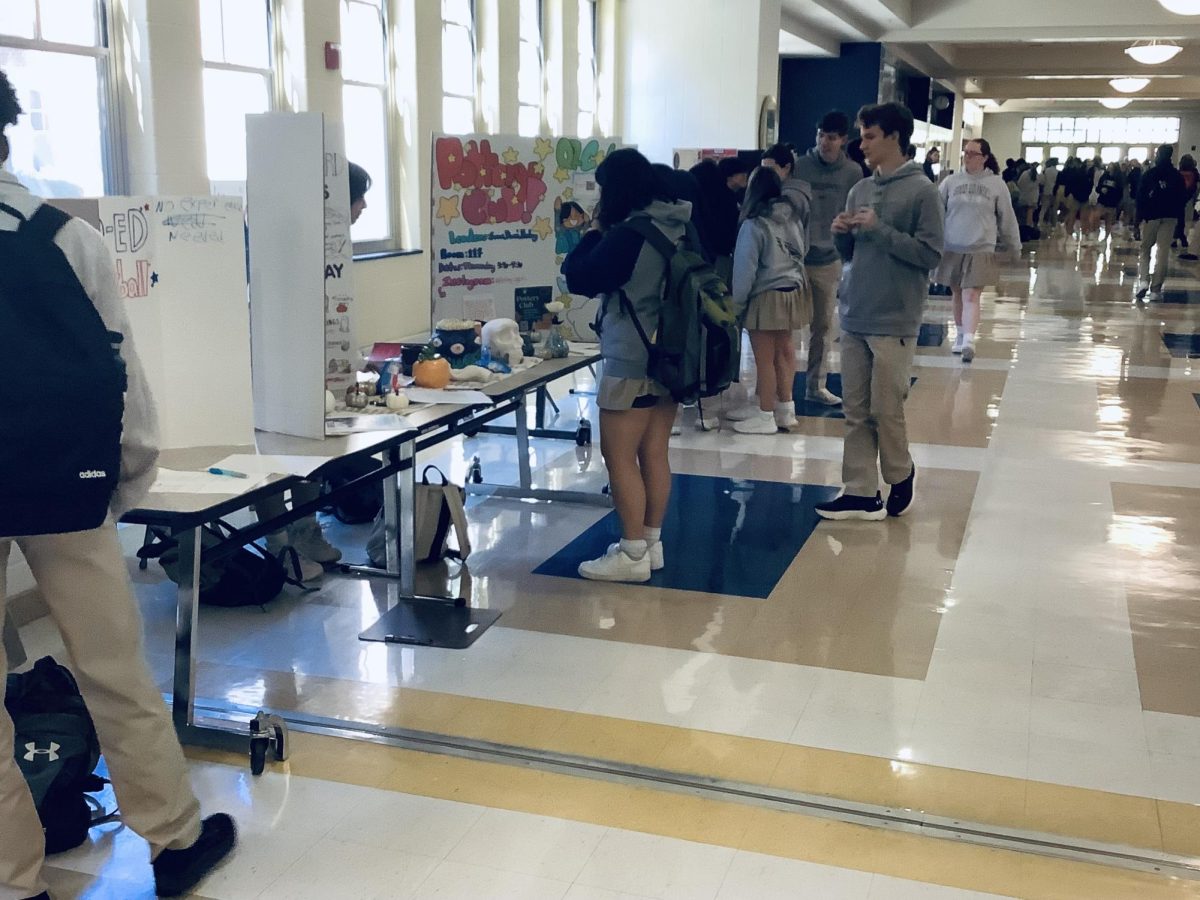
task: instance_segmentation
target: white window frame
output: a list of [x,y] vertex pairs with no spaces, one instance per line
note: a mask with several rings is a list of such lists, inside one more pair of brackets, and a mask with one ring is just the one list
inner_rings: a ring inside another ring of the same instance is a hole
[[[517,112],[518,132],[522,110],[536,109],[538,126],[533,135],[522,135],[528,137],[535,136],[541,133],[544,123],[545,99],[544,6],[543,0],[532,0],[536,7],[536,34],[531,37],[524,32],[525,17],[520,15],[518,50],[518,103]],[[520,101],[520,65],[525,56],[521,52],[523,44],[534,44],[538,64],[537,77],[539,88],[539,102],[535,105]]]
[[[477,23],[478,17],[475,0],[466,0],[469,9],[470,21],[469,25],[446,18],[443,11],[441,16],[442,28],[439,37],[442,41],[442,47],[444,52],[446,31],[450,28],[463,28],[467,31],[471,48],[472,93],[468,95],[447,90],[444,79],[442,79],[442,98],[444,111],[444,101],[448,99],[466,100],[470,102],[473,114],[473,125],[471,131],[477,130],[479,123],[479,53]],[[447,127],[443,113],[442,130],[446,131]]]
[[[590,97],[585,98],[580,88],[578,72],[583,70],[585,61],[583,45],[577,46],[577,112],[575,128],[579,132],[579,119],[586,114],[591,117],[591,127],[586,134],[576,135],[581,138],[588,138],[595,134],[598,118],[598,97],[599,93],[597,57],[597,24],[598,12],[596,0],[577,0],[580,23],[587,21],[590,38],[589,46],[592,90]],[[576,30],[581,33],[585,30],[581,27]]]
[[101,165],[105,195],[120,195],[128,192],[129,177],[126,163],[127,155],[120,120],[120,109],[114,88],[118,81],[117,62],[111,50],[111,41],[109,0],[92,0],[96,11],[97,32],[94,45],[86,46],[48,41],[42,38],[42,0],[34,0],[35,12],[35,29],[33,39],[0,34],[0,47],[33,52],[47,52],[93,57],[97,62],[99,94],[97,98],[99,119],[97,124],[101,131]]

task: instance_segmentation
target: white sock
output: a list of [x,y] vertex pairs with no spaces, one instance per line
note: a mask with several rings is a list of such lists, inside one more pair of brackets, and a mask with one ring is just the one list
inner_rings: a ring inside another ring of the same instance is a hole
[[781,401],[776,403],[775,410],[777,412],[781,412],[794,413],[794,401]]
[[661,527],[652,528],[647,525],[644,529],[644,538],[647,545],[652,545],[660,541],[661,537]]
[[635,560],[640,560],[645,556],[648,550],[647,540],[631,540],[622,538],[620,541],[620,549],[630,557]]

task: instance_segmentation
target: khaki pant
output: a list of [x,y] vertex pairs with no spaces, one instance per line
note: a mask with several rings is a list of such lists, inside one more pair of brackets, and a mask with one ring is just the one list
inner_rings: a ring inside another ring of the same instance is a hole
[[1155,252],[1155,269],[1150,287],[1151,291],[1161,291],[1167,272],[1171,246],[1178,220],[1165,218],[1144,221],[1141,226],[1142,232],[1138,276],[1140,282],[1151,282],[1150,268],[1151,252]]
[[828,370],[827,359],[832,340],[832,324],[837,302],[837,293],[843,267],[839,260],[823,265],[810,265],[805,267],[812,299],[812,317],[806,374],[807,392],[811,394],[824,387]]
[[855,334],[844,331],[841,340],[841,358],[843,401],[846,425],[843,459],[843,479],[846,495],[874,497],[879,489],[879,470],[888,484],[898,484],[910,475],[913,463],[909,451],[904,409],[910,386],[910,372],[918,338]]
[[[115,525],[110,522],[93,531],[0,540],[0,617],[4,616],[5,577],[12,540],[20,547],[69,652],[73,670],[96,727],[124,824],[149,842],[152,858],[164,849],[189,847],[200,834],[200,807],[190,785],[186,763],[166,707],[143,658],[141,617],[134,599]],[[25,782],[8,750],[14,743],[13,724],[0,703],[0,852],[0,900],[32,897],[47,889],[40,876],[44,847],[40,824]],[[0,643],[0,674],[8,670],[6,656]]]

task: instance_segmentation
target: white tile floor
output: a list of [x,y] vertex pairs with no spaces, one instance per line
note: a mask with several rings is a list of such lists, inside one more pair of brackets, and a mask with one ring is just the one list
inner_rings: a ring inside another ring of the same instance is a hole
[[[193,779],[206,811],[227,810],[240,822],[240,846],[225,864],[197,887],[196,896],[216,900],[327,900],[331,898],[460,900],[608,900],[626,898],[669,900],[951,900],[979,900],[994,896],[614,828],[268,772],[256,779],[242,769],[210,763],[193,763]],[[94,831],[88,845],[53,858],[48,879],[59,900],[109,897],[136,900],[153,896],[145,843],[115,824]]]

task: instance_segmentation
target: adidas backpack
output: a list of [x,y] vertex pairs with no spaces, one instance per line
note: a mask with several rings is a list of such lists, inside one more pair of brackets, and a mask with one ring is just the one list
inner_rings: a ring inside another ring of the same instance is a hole
[[[119,479],[126,372],[118,350],[124,336],[109,332],[54,238],[71,217],[44,203],[28,221],[14,208],[0,204],[0,213],[21,220],[16,231],[0,230],[0,406],[5,412],[0,418],[0,537],[61,533],[94,529],[103,523]],[[65,362],[86,380],[86,402],[72,404],[68,413],[47,408],[47,371]]]
[[622,291],[621,306],[632,319],[649,356],[647,374],[665,387],[677,402],[689,403],[721,393],[738,377],[740,366],[740,333],[729,288],[697,249],[693,233],[689,232],[679,248],[649,220],[635,219],[623,225],[641,235],[666,260],[667,270],[658,330],[652,342],[641,325],[627,296]]

